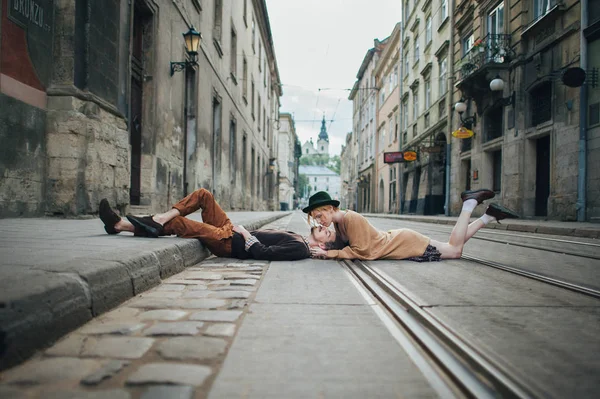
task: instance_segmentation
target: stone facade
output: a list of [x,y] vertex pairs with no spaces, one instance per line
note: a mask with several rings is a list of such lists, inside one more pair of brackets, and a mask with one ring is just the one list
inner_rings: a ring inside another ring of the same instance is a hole
[[[105,197],[124,212],[133,204],[138,211],[155,212],[166,209],[179,198],[199,187],[210,188],[225,209],[278,209],[277,170],[277,127],[279,99],[282,94],[265,0],[244,1],[244,7],[221,1],[200,2],[196,0],[111,0],[104,2],[46,0],[37,2],[46,9],[44,22],[20,20],[19,2],[2,0],[0,71],[0,138],[8,145],[0,156],[0,216],[35,215],[75,215],[95,213],[100,199]],[[182,35],[193,25],[204,37],[196,57],[187,56]],[[195,62],[184,67],[181,73],[170,73],[169,64],[186,60]]]
[[279,172],[278,181],[280,210],[289,210],[296,208],[298,201],[298,172],[299,160],[301,150],[295,128],[295,124],[292,115],[288,113],[281,113],[279,122],[280,124],[279,129],[278,168]]
[[[468,114],[476,117],[473,139],[454,141],[452,150],[451,201],[453,215],[461,211],[460,192],[466,188],[476,189],[488,187],[496,191],[496,200],[515,210],[524,216],[563,220],[577,220],[580,120],[580,87],[569,87],[561,81],[562,72],[580,65],[580,22],[581,12],[579,0],[561,2],[548,2],[544,9],[521,2],[466,1],[457,6],[455,13],[454,47],[456,88],[454,94],[454,101],[464,98],[469,105]],[[498,92],[491,91],[490,82],[499,77],[504,83],[503,89]],[[597,159],[596,149],[588,147],[587,159]],[[459,116],[453,112],[453,127],[458,128],[461,123]],[[586,185],[589,190],[592,186],[589,176]],[[598,215],[588,212],[588,220]]]

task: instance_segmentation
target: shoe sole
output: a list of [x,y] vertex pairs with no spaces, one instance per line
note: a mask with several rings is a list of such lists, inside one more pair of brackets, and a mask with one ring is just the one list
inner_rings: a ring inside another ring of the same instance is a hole
[[503,214],[504,218],[513,218],[517,219],[521,217],[518,214],[511,210],[500,205],[496,204],[490,204],[490,207],[496,211],[497,212]]
[[152,227],[145,224],[141,223],[137,220],[127,215],[127,219],[136,227],[142,229],[148,233],[147,237],[154,238],[158,238],[159,234],[158,230]]
[[112,225],[107,224],[107,220],[106,222],[101,215],[104,213],[113,214],[110,216],[115,215],[118,219],[118,220],[115,224],[122,219],[117,215],[116,215],[108,203],[107,199],[103,199],[100,203],[99,208],[99,216],[101,220],[104,224],[104,228],[106,232],[110,235],[118,234],[119,232],[114,228],[114,224]]

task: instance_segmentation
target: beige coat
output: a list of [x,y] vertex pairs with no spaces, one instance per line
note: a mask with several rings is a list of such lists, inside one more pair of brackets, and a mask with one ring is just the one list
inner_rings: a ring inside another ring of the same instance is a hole
[[399,229],[386,232],[380,231],[374,227],[361,215],[352,211],[347,211],[343,219],[342,226],[338,226],[345,233],[343,238],[349,242],[349,245],[341,250],[327,250],[327,258],[371,260],[382,259],[403,259],[423,255],[430,241],[429,238],[415,231],[408,229]]

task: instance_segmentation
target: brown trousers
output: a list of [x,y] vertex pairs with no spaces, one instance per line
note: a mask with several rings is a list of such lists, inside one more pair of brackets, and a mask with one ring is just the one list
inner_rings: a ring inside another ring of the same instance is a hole
[[[215,200],[213,195],[207,190],[202,188],[195,191],[177,203],[173,208],[178,209],[181,215],[176,217],[164,225],[164,231],[165,235],[176,235],[182,238],[195,238],[200,239],[205,246],[216,256],[225,257],[231,257],[231,245],[233,233],[233,226],[229,218]],[[200,209],[202,209],[202,216],[203,222],[198,222],[184,217]]]

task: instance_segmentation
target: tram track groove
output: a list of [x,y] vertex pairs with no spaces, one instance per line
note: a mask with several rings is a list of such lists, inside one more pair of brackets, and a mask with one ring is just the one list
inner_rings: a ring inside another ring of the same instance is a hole
[[426,310],[421,308],[410,296],[406,295],[394,280],[378,269],[358,260],[342,262],[356,277],[360,282],[393,316],[406,330],[410,335],[431,358],[465,396],[483,398],[507,397],[526,398],[537,396],[509,372],[500,368],[476,349],[472,347],[448,326]]

